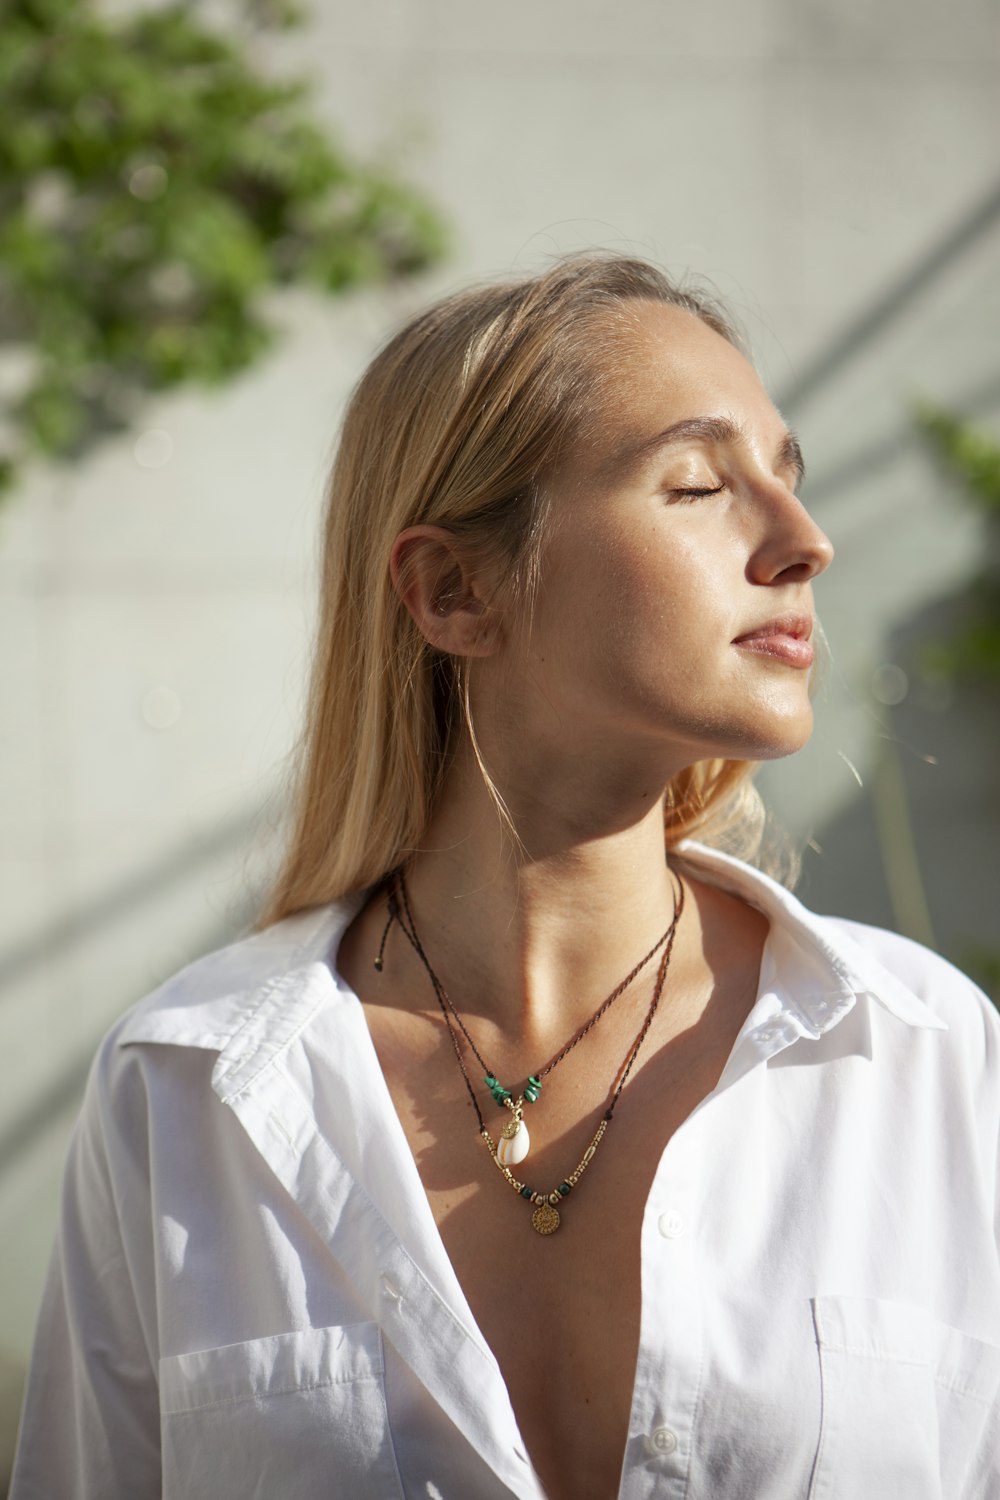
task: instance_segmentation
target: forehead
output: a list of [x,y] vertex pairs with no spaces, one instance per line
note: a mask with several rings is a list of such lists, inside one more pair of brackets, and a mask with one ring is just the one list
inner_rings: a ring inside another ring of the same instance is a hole
[[601,395],[585,461],[588,469],[606,479],[644,462],[658,433],[676,424],[712,420],[769,443],[784,434],[784,425],[751,364],[737,348],[690,311],[665,304],[637,302],[627,308],[607,346],[600,378]]

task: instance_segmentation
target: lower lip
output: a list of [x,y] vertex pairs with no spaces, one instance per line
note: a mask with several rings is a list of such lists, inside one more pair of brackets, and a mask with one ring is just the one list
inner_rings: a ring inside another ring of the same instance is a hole
[[733,644],[742,650],[757,655],[765,656],[800,669],[806,669],[812,665],[815,651],[808,640],[786,635],[770,635],[736,640]]

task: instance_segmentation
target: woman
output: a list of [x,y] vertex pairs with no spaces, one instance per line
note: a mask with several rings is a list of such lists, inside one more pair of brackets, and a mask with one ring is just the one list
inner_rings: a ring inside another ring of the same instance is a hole
[[894,934],[810,915],[782,886],[716,845],[753,854],[760,835],[752,766],[802,747],[811,729],[812,582],[831,562],[830,543],[796,497],[801,453],[719,312],[639,261],[583,256],[526,281],[458,294],[414,320],[378,355],[354,394],[330,488],[321,621],[291,851],[257,932],[184,971],[125,1017],[100,1050],[69,1161],[58,1239],[28,1392],[15,1496],[163,1496],[605,1500],[609,1497],[978,1497],[1000,1494],[1000,1260],[997,1249],[1000,1022],[983,995],[939,958]]

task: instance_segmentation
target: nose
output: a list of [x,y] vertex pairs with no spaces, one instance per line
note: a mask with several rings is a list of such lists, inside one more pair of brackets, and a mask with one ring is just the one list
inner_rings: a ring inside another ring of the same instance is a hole
[[824,571],[833,560],[834,550],[831,542],[793,491],[778,479],[768,486],[768,502],[765,509],[767,523],[750,560],[749,573],[751,580],[758,583],[793,582],[807,582]]

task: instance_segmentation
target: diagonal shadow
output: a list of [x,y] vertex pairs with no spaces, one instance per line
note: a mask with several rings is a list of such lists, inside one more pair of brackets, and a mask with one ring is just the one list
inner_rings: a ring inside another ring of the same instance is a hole
[[999,182],[891,285],[858,311],[842,331],[808,362],[777,400],[778,409],[791,413],[799,409],[904,312],[931,283],[1000,219],[1000,186]]
[[[38,1142],[52,1122],[71,1107],[79,1105],[98,1045],[106,1029],[105,1024],[94,1037],[88,1048],[74,1056],[5,1133],[0,1143],[0,1177]],[[204,931],[201,941],[192,946],[192,954],[211,952],[233,940],[234,933],[250,923],[255,913],[248,906],[239,919]]]
[[[850,455],[841,463],[814,477],[810,474],[803,485],[803,495],[810,506],[851,489],[855,484],[869,478],[872,473],[887,466],[924,442],[913,418],[903,423],[894,431]],[[963,394],[949,399],[949,406],[960,412],[966,417],[989,415],[1000,401],[1000,375],[995,375]]]
[[92,935],[94,930],[132,910],[173,881],[243,845],[259,825],[258,816],[243,812],[224,819],[216,826],[135,874],[131,874],[97,898],[54,922],[38,934],[0,954],[0,987],[36,970]]

